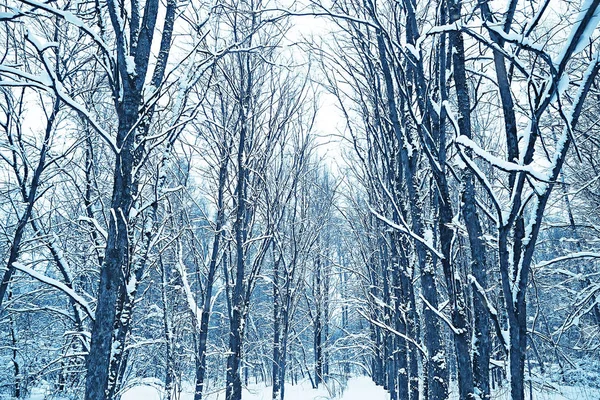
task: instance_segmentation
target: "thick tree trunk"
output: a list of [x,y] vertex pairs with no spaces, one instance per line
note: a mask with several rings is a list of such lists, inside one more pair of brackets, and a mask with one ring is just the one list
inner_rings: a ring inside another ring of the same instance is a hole
[[[123,351],[113,352],[113,331],[120,328],[116,318],[119,299],[128,299],[120,304],[131,303],[131,310],[135,301],[126,294],[124,277],[130,278],[138,271],[128,271],[133,267],[130,259],[129,226],[129,214],[138,190],[138,181],[135,175],[139,170],[139,164],[143,162],[145,149],[145,139],[149,130],[154,107],[147,111],[142,122],[138,121],[149,65],[159,5],[159,0],[148,0],[143,7],[143,17],[138,4],[130,10],[132,19],[130,43],[126,43],[121,17],[122,13],[121,6],[112,0],[106,2],[111,23],[116,35],[117,65],[118,84],[114,87],[118,120],[113,188],[109,214],[108,235],[103,263],[100,270],[100,281],[97,294],[97,309],[91,335],[90,351],[87,361],[85,400],[111,400],[109,386],[111,362],[121,363],[119,359],[124,356]],[[159,88],[163,81],[170,48],[177,3],[173,0],[168,0],[161,39],[160,48],[151,81],[153,88]],[[130,321],[121,324],[120,336],[125,339],[129,329]],[[127,68],[129,57],[133,57],[134,73]],[[124,314],[125,320],[130,319],[131,314]],[[121,375],[125,367],[120,366]]]
[[[109,222],[108,238],[104,261],[101,271],[97,305],[93,327],[89,354],[87,360],[86,391],[86,400],[101,400],[112,399],[108,397],[109,372],[109,366],[113,357],[120,356],[112,352],[113,331],[116,327],[117,302],[120,296],[127,297],[124,293],[123,266],[128,263],[129,240],[128,235],[128,215],[132,202],[132,179],[133,157],[131,153],[132,143],[128,143],[117,158],[115,169],[115,178],[113,188],[113,198],[111,204],[111,218]],[[127,137],[128,126],[121,122],[120,137]],[[133,114],[137,116],[137,105]]]
[[[198,333],[198,341],[196,359],[196,378],[195,385],[194,400],[202,400],[206,374],[206,360],[207,346],[208,332],[210,313],[210,300],[205,301],[205,307],[201,319],[200,329]],[[207,283],[207,294],[212,290],[212,284]],[[206,297],[209,299],[210,295]],[[211,290],[209,291],[209,286]]]
[[242,355],[242,342],[243,336],[241,332],[243,328],[242,323],[242,318],[241,313],[234,308],[232,321],[230,323],[229,353],[227,359],[226,388],[226,400],[241,400],[242,390],[242,386],[240,366]]
[[[462,211],[468,233],[471,253],[472,272],[479,285],[484,289],[487,285],[485,250],[482,238],[482,230],[476,208],[474,181],[473,173],[470,169],[466,169],[463,175],[463,206]],[[488,313],[481,294],[479,294],[475,284],[473,290],[474,297],[473,299],[475,319],[475,345],[474,364],[477,369],[477,377],[478,389],[484,398],[489,397],[489,359],[491,350],[489,334],[489,326]],[[458,122],[461,135],[472,138],[471,126],[469,90],[466,78],[465,53],[462,33],[454,31],[449,34],[453,52],[452,62],[454,67],[454,76],[459,112]],[[470,358],[465,357],[461,365],[461,354],[459,354],[459,376],[468,374],[461,383],[461,396],[471,396],[474,388],[473,371]],[[448,4],[449,23],[460,21],[460,2],[451,0]],[[469,345],[465,350],[470,353]],[[468,150],[467,157],[471,156]]]
[[[510,325],[510,351],[509,356],[510,374],[511,396],[512,400],[523,400],[525,397],[525,382],[524,384],[526,349],[527,339],[525,314],[526,312],[524,301],[520,308],[519,313],[524,313],[515,315],[516,319]],[[518,321],[522,319],[524,321]]]

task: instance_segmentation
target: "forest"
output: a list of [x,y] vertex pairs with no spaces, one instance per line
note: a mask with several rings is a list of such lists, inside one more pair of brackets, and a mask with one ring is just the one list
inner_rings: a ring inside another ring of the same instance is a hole
[[153,388],[162,400],[249,400],[255,387],[271,400],[324,398],[340,399],[345,389],[359,400],[376,400],[355,382],[368,382],[389,400],[600,399],[600,77],[599,0],[4,0],[0,4],[0,399],[151,400],[131,394],[135,388]]

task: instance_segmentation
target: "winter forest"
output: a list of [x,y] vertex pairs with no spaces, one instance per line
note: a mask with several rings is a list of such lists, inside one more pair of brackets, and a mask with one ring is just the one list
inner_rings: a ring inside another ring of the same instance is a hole
[[0,0],[0,399],[170,400],[298,400],[329,399],[385,400],[600,399],[600,0]]

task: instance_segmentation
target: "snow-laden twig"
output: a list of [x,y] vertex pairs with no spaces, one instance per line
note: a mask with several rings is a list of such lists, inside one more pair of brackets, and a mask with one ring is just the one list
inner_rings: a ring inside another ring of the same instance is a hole
[[13,86],[29,84],[34,84],[36,88],[40,88],[46,90],[51,86],[52,82],[47,75],[36,75],[5,65],[0,64],[0,73],[4,73],[6,75],[13,75],[26,80],[28,82],[16,81],[0,81],[0,86]]
[[[53,92],[57,97],[82,116],[96,131],[100,136],[109,146],[115,154],[119,154],[119,149],[109,133],[102,128],[85,107],[80,104],[69,95],[65,91],[61,81],[59,80],[45,51],[49,47],[42,43],[31,33],[27,31],[26,40],[30,42],[36,49],[41,59],[46,71],[46,77],[42,77],[42,82],[49,82],[45,88],[46,91]],[[22,72],[17,70],[16,75],[27,79],[28,74]]]
[[61,10],[50,6],[48,3],[44,3],[34,0],[20,0],[22,3],[38,8],[62,18],[69,23],[75,26],[92,38],[99,46],[107,57],[111,58],[111,51],[109,46],[104,42],[102,38],[89,27],[79,18],[70,12]]
[[596,0],[584,0],[585,2],[581,6],[581,10],[576,19],[569,37],[565,42],[565,44],[562,50],[558,55],[556,65],[561,65],[573,54],[575,54],[583,50],[589,42],[591,36],[600,21],[600,17],[599,2]]
[[370,323],[371,323],[383,329],[387,330],[391,333],[400,337],[413,345],[420,351],[425,355],[427,355],[426,349],[419,344],[416,340],[406,335],[399,332],[393,328],[381,322],[375,320],[366,315],[362,310],[358,309],[357,312]]
[[367,26],[373,28],[379,28],[379,26],[371,21],[361,18],[349,15],[350,14],[343,14],[337,13],[321,7],[325,11],[302,11],[300,12],[282,8],[268,8],[254,11],[264,13],[271,12],[280,12],[282,17],[294,16],[297,17],[326,17],[331,18],[335,20],[341,20],[346,21],[357,24]]
[[86,313],[91,320],[94,320],[94,314],[91,307],[87,301],[73,290],[67,286],[63,283],[53,278],[48,277],[18,262],[16,262],[12,265],[18,270],[25,273],[38,280],[61,291],[71,297]]
[[183,259],[182,246],[178,243],[177,249],[178,255],[177,262],[175,263],[176,269],[180,276],[187,301],[188,307],[195,319],[195,323],[198,329],[201,325],[202,314],[205,311],[201,308],[199,308],[196,302],[188,280],[185,265]]
[[435,307],[434,307],[426,300],[422,294],[419,295],[419,296],[426,306],[432,311],[449,326],[452,331],[457,335],[461,335],[465,333],[463,329],[456,328],[447,316],[445,315],[439,310]]
[[485,290],[473,275],[469,274],[467,278],[474,287],[476,291],[483,300],[486,307],[494,324],[496,330],[497,336],[502,343],[501,343],[506,354],[509,354],[509,344],[508,339],[506,336],[506,332],[502,330],[497,309],[492,305],[487,296]]
[[499,227],[503,226],[504,222],[503,218],[503,214],[500,201],[494,192],[492,185],[489,181],[486,175],[482,172],[474,161],[466,155],[463,148],[458,147],[461,159],[473,172],[486,191],[492,202],[496,211],[497,216],[496,220],[498,228]]
[[455,140],[456,143],[468,148],[472,150],[477,155],[490,164],[506,172],[523,172],[530,175],[538,181],[547,182],[549,179],[548,175],[536,170],[532,165],[522,165],[507,161],[499,157],[495,156],[483,149],[472,140],[463,135],[459,135]]
[[541,268],[546,267],[559,262],[578,259],[585,258],[600,259],[600,253],[596,252],[577,252],[566,255],[560,256],[550,260],[546,260],[539,263],[535,264],[534,268]]
[[21,16],[25,15],[22,10],[19,9],[14,7],[9,7],[10,11],[6,12],[0,12],[0,22],[5,22],[14,20]]
[[81,222],[87,222],[92,224],[98,233],[99,233],[103,236],[105,240],[108,238],[108,233],[100,224],[95,218],[91,218],[84,216],[79,216],[78,220]]
[[376,211],[369,205],[369,209],[372,214],[378,219],[383,222],[391,228],[392,228],[408,235],[419,242],[426,246],[431,252],[441,259],[444,258],[443,254],[436,249],[429,241],[415,233],[411,230],[404,226],[398,224],[390,220]]

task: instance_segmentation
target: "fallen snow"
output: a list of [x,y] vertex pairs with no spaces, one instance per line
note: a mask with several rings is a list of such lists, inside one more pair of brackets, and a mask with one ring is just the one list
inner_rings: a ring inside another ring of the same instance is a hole
[[[326,387],[322,385],[319,389],[312,389],[309,381],[304,381],[296,385],[285,384],[285,400],[389,400],[389,393],[381,387],[376,385],[369,377],[354,377],[349,379],[345,388],[340,390],[339,384],[331,384]],[[584,387],[560,386],[547,382],[542,389],[539,382],[534,387],[533,400],[600,400],[600,389]],[[160,379],[141,380],[139,384],[128,389],[122,395],[121,400],[164,400]],[[242,400],[272,400],[272,388],[263,384],[251,384],[243,390]],[[49,384],[44,384],[32,390],[28,400],[42,400],[46,399],[61,400],[63,399],[52,394],[52,390]],[[509,387],[506,385],[493,392],[492,400],[510,400]],[[225,400],[225,389],[212,391],[208,390],[207,400]],[[458,400],[458,389],[455,382],[451,383],[449,400]],[[190,388],[181,393],[179,400],[193,400],[193,390]],[[529,387],[526,383],[526,398],[529,399]]]
[[[376,385],[369,377],[354,377],[349,380],[345,389],[336,393],[333,387],[326,387],[322,386],[318,389],[313,389],[307,380],[297,385],[286,384],[285,393],[285,400],[389,400],[389,393],[381,387]],[[577,387],[563,386],[554,388],[546,387],[542,390],[534,388],[533,400],[600,400],[600,389]],[[161,390],[151,386],[136,386],[123,393],[122,400],[163,400]],[[243,390],[242,400],[272,400],[271,387],[263,384],[252,384]],[[491,397],[495,400],[509,400],[510,396],[507,384]],[[212,393],[205,398],[208,400],[225,400],[225,391],[221,390]],[[182,393],[180,400],[189,400],[193,399],[192,391]],[[458,399],[456,387],[451,387],[450,399]],[[526,397],[529,398],[529,388],[527,388]]]
[[[600,389],[581,387],[562,386],[554,389],[550,388],[545,388],[542,390],[536,389],[534,385],[532,400],[596,400],[600,399]],[[492,397],[493,399],[502,400],[509,400],[510,396],[508,386],[505,386],[501,392]],[[530,393],[528,385],[526,384],[525,398],[529,399],[529,393]]]
[[[389,393],[381,387],[375,385],[371,379],[367,377],[356,377],[349,380],[345,389],[342,393],[336,393],[334,387],[330,386],[329,388],[322,385],[319,389],[312,389],[310,382],[306,381],[302,382],[297,385],[292,385],[286,384],[285,395],[285,400],[325,400],[329,399],[344,400],[389,400]],[[162,392],[157,388],[150,386],[144,386],[140,385],[127,390],[122,396],[121,400],[162,400]],[[243,390],[242,400],[272,400],[272,388],[263,384],[251,384]],[[225,400],[225,393],[223,389],[222,391],[214,392],[205,398],[208,400]],[[193,393],[182,393],[180,400],[189,400],[193,399]]]
[[121,400],[162,400],[162,394],[160,390],[152,386],[148,386],[138,385],[128,390],[122,395]]

